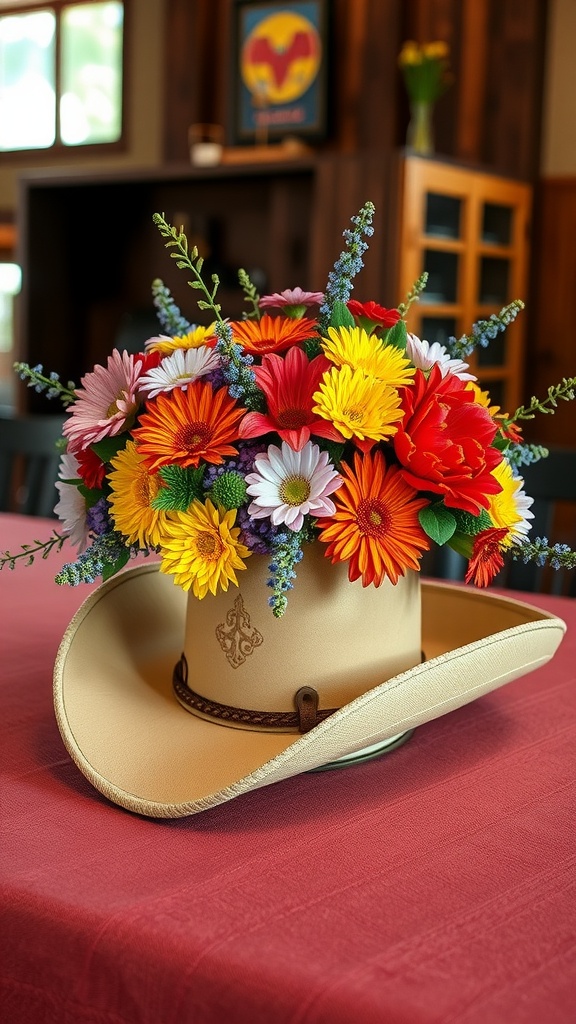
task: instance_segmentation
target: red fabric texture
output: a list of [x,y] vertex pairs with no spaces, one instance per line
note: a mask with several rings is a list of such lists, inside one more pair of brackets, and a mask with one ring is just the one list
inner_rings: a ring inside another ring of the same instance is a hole
[[[404,747],[378,760],[343,770],[304,775],[250,794],[189,819],[162,822],[141,818],[112,805],[89,785],[66,754],[54,718],[51,693],[52,666],[61,634],[88,589],[59,588],[52,582],[61,560],[56,557],[0,575],[1,724],[0,969],[0,1021],[10,1024],[342,1024],[573,1024],[576,1001],[576,850],[575,837],[576,719],[576,601],[539,596],[534,602],[561,615],[570,625],[567,636],[550,665],[418,730]],[[52,524],[0,515],[0,548],[15,551],[19,544],[48,534]]]

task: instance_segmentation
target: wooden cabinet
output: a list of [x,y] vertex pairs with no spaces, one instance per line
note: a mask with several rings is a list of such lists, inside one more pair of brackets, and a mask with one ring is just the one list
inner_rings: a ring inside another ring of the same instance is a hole
[[[162,277],[187,318],[204,324],[209,316],[196,308],[197,294],[188,287],[186,274],[172,261],[152,220],[154,212],[163,213],[169,222],[182,227],[204,256],[206,274],[217,273],[221,282],[219,297],[225,315],[238,319],[247,308],[237,278],[238,267],[246,268],[261,294],[298,286],[323,291],[330,270],[344,244],[341,234],[366,200],[371,199],[377,207],[376,231],[362,276],[360,296],[391,304],[393,281],[386,276],[393,261],[389,259],[390,233],[388,226],[392,167],[376,156],[311,155],[290,160],[200,168],[187,165],[102,174],[77,171],[68,175],[31,172],[21,178],[18,232],[18,258],[24,272],[19,307],[17,358],[59,373],[62,379],[77,381],[95,362],[104,362],[114,346],[140,350],[145,339],[159,330],[152,303],[151,281]],[[45,397],[22,385],[18,404],[24,412],[47,412],[52,406]]]
[[[309,234],[314,166],[307,160],[269,167],[195,169],[189,166],[103,174],[77,172],[66,175],[27,174],[21,184],[19,245],[23,276],[19,329],[19,358],[58,372],[62,378],[77,381],[95,362],[104,363],[115,345],[135,352],[160,328],[152,302],[151,283],[157,276],[165,282],[188,320],[209,323],[208,314],[199,311],[185,271],[178,269],[152,219],[155,212],[162,213],[170,223],[183,228],[191,245],[196,244],[204,258],[207,280],[215,272],[221,281],[218,298],[226,315],[239,318],[246,307],[237,277],[238,267],[246,268],[261,292],[292,286],[308,278]],[[21,397],[28,411],[47,411],[50,402],[26,388]]]
[[[529,236],[532,190],[528,184],[425,158],[407,156],[401,160],[399,220],[398,301],[402,300],[424,270],[429,273],[427,287],[418,302],[412,305],[408,318],[409,330],[430,342],[445,344],[449,337],[469,333],[474,323],[488,318],[514,299],[528,300]],[[513,411],[522,400],[527,309],[485,349],[479,347],[469,362],[483,387],[488,387],[494,400],[504,411]]]

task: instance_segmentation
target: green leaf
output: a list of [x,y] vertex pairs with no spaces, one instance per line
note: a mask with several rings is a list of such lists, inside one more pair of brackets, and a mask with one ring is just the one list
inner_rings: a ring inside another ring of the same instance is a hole
[[449,546],[455,551],[463,557],[469,560],[472,556],[473,552],[473,540],[470,536],[457,532],[455,532],[449,542]]
[[351,328],[355,327],[355,320],[345,304],[341,301],[336,301],[334,304],[330,320],[330,325],[334,328],[344,327]]
[[98,488],[91,489],[82,484],[78,485],[78,486],[79,493],[85,498],[87,508],[91,508],[95,506],[100,499],[104,496],[104,492]]
[[129,438],[129,434],[125,433],[111,437],[107,437],[91,445],[92,449],[103,462],[107,463],[120,451],[124,449]]
[[125,549],[114,563],[110,562],[105,564],[102,571],[102,579],[105,581],[113,576],[121,569],[122,569],[127,562],[130,556],[129,549]]
[[386,336],[386,343],[399,349],[405,351],[407,340],[407,330],[405,321],[401,319],[389,330]]
[[452,537],[456,529],[456,519],[448,509],[441,503],[437,503],[428,506],[420,510],[419,515],[419,521],[426,534],[436,543],[441,546],[448,542]]

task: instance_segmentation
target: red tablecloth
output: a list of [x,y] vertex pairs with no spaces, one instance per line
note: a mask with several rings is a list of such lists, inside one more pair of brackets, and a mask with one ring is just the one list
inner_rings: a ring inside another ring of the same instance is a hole
[[[1,727],[0,1020],[5,1024],[434,1024],[571,1024],[576,1020],[576,601],[541,597],[536,602],[565,618],[570,631],[550,665],[418,730],[404,747],[378,760],[339,771],[305,775],[250,794],[189,819],[158,821],[141,818],[112,805],[92,789],[66,754],[52,713],[51,668],[61,634],[88,589],[62,589],[51,582],[61,560],[55,558],[0,575]],[[49,523],[0,516],[0,549],[47,535]]]

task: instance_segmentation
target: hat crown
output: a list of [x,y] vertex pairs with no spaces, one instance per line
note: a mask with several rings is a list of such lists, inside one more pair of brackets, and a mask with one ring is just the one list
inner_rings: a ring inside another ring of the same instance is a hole
[[297,568],[297,580],[284,616],[275,619],[268,604],[269,556],[252,555],[239,578],[239,586],[198,601],[192,594],[188,596],[184,653],[187,661],[189,687],[207,701],[235,708],[274,713],[294,711],[296,694],[303,687],[311,687],[317,692],[319,710],[339,708],[376,685],[417,664],[421,659],[420,574],[410,571],[394,585],[386,578],[380,587],[363,587],[360,581],[350,583],[345,564],[332,565],[318,544],[308,545]]

